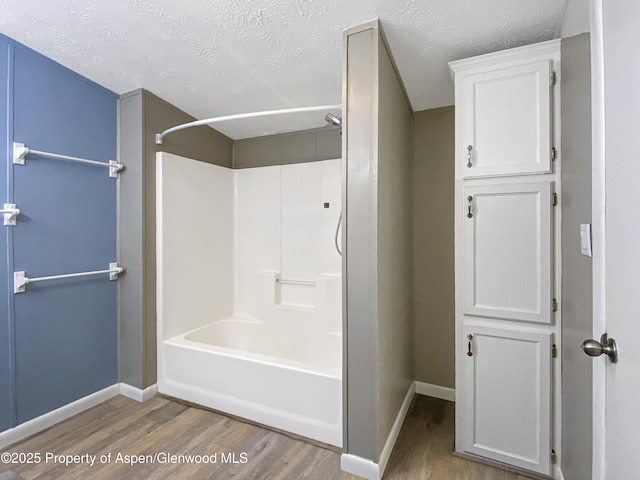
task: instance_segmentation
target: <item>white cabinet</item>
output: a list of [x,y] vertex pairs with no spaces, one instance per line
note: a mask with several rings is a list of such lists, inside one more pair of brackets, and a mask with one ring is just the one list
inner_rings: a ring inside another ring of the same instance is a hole
[[556,160],[555,139],[559,137],[559,85],[553,85],[554,72],[560,72],[560,41],[552,41],[454,62],[450,66],[455,78],[456,106],[455,185],[456,338],[456,451],[463,455],[487,459],[538,474],[554,476],[552,456],[560,454],[559,424],[559,358],[552,358],[553,344],[560,344],[559,313],[556,308],[560,300],[560,236],[558,210],[554,205],[561,201],[560,154]]
[[464,363],[464,407],[465,411],[464,450],[470,453],[546,475],[550,474],[551,400],[551,333],[528,330],[506,329],[472,325],[466,325],[463,331],[467,345]]
[[456,108],[460,109],[461,137],[457,141],[458,157],[463,161],[462,170],[463,178],[550,173],[552,169],[552,123],[551,116],[552,98],[551,93],[553,73],[550,59],[539,60],[535,57],[506,64],[489,64],[470,70],[456,71]]
[[463,224],[464,258],[463,266],[464,314],[469,315],[549,324],[552,320],[552,237],[551,232],[552,214],[552,184],[548,182],[469,186],[463,187],[463,200],[466,205],[466,212]]

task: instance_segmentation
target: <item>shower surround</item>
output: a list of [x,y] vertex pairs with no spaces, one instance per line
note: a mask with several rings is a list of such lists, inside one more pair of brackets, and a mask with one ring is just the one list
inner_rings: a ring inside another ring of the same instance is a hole
[[160,152],[157,158],[157,241],[158,383],[160,392],[336,446],[342,445],[342,297],[341,258],[335,248],[334,239],[341,206],[341,159],[291,165],[234,170]]

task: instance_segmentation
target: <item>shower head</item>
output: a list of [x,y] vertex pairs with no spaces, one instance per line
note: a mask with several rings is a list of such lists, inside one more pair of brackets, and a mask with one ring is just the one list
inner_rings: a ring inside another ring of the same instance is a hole
[[325,121],[330,124],[338,127],[341,128],[342,121],[341,117],[338,116],[332,113],[328,113],[325,117]]

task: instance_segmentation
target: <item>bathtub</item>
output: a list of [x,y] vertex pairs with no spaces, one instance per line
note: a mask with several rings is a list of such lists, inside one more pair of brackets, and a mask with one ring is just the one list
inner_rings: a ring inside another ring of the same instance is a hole
[[205,326],[160,342],[159,347],[158,384],[160,392],[295,434],[340,447],[342,446],[342,426],[341,335],[331,332],[306,334],[303,323],[296,332],[287,331],[287,336],[278,334],[278,330],[256,319],[232,317],[215,321]]

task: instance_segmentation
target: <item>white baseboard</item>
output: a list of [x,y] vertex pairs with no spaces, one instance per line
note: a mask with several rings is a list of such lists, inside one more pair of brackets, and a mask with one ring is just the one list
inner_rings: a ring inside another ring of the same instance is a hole
[[25,439],[69,418],[82,412],[120,394],[140,402],[144,402],[155,396],[158,390],[157,383],[143,390],[123,383],[119,383],[111,386],[75,401],[43,415],[0,433],[0,449]]
[[137,401],[140,402],[145,402],[150,399],[154,397],[158,392],[158,385],[154,384],[150,386],[143,390],[125,383],[119,383],[120,388],[119,393],[122,395]]
[[378,480],[381,478],[379,464],[367,459],[351,454],[343,453],[341,456],[341,470],[364,478],[368,480]]
[[120,388],[119,383],[111,386],[75,401],[43,415],[0,433],[0,449],[20,441],[52,426],[75,415],[95,406],[113,397],[117,396],[120,392]]
[[420,394],[449,401],[455,402],[455,389],[421,382],[416,381],[416,393]]
[[416,386],[415,382],[412,382],[406,394],[395,421],[385,443],[379,459],[380,478],[382,478],[392,452],[403,424],[416,391]]
[[360,476],[368,480],[380,480],[383,475],[403,424],[416,391],[416,387],[415,382],[412,382],[406,394],[400,409],[382,450],[378,463],[355,455],[344,453],[341,456],[341,469],[346,472]]

